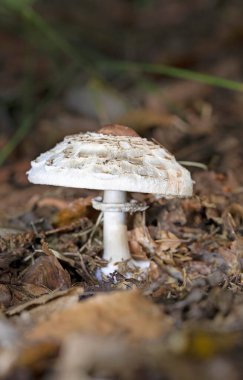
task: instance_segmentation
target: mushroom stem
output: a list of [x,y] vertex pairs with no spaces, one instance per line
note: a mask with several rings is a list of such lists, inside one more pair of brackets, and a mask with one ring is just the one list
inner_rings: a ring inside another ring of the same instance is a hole
[[[131,259],[131,257],[128,246],[127,233],[126,216],[124,212],[120,211],[104,211],[104,223],[103,227],[104,239],[104,253],[103,258],[111,263],[109,265],[109,270],[111,270],[115,263]],[[121,204],[126,202],[126,192],[120,191],[106,190],[104,192],[103,203]]]

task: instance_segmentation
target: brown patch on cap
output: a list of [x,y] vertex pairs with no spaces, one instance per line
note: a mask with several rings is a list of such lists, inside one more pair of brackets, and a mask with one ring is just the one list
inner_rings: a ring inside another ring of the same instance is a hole
[[139,136],[136,131],[129,127],[117,124],[113,124],[111,125],[107,125],[98,130],[98,133],[106,135],[119,136],[126,136],[135,137],[139,137]]

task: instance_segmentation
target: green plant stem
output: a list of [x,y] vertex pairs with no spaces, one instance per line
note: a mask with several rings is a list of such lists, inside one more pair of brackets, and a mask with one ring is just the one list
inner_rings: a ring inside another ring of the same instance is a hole
[[149,73],[165,75],[182,79],[200,82],[204,84],[231,90],[243,92],[243,83],[234,81],[219,77],[207,74],[170,66],[161,64],[140,63],[136,62],[122,61],[108,61],[110,60],[101,62],[100,67],[117,71],[129,71]]

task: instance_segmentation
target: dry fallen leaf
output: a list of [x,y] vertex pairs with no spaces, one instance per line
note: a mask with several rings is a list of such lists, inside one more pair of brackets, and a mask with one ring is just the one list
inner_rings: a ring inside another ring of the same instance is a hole
[[129,240],[128,242],[129,246],[129,250],[132,256],[135,260],[147,260],[147,256],[146,253],[141,245],[135,240]]
[[8,316],[13,316],[20,313],[24,311],[27,312],[28,310],[28,318],[33,321],[40,320],[44,320],[49,318],[49,315],[64,309],[68,307],[73,303],[78,302],[79,298],[83,293],[84,291],[82,287],[76,287],[65,290],[55,290],[50,293],[42,295],[38,297],[16,306],[10,308],[4,313]]
[[150,235],[148,228],[145,226],[140,226],[142,227],[137,227],[132,230],[128,232],[128,236],[129,246],[131,250],[131,253],[135,259],[142,260],[146,260],[147,258],[147,254],[152,256],[155,252],[156,248],[156,243],[155,243]]
[[1,284],[0,285],[0,303],[1,307],[4,306],[4,307],[8,307],[11,303],[12,299],[12,295],[10,290],[7,285]]
[[180,240],[176,235],[169,231],[161,230],[159,239],[156,241],[159,245],[159,247],[157,253],[160,254],[160,252],[170,251],[171,252],[175,252],[180,245],[181,245],[181,241]]
[[33,298],[39,297],[50,292],[51,291],[44,286],[27,283],[18,283],[5,285],[1,285],[0,290],[2,291],[1,298],[0,296],[1,303],[6,309],[14,305],[17,307],[19,307],[15,305],[24,304],[30,301],[28,300],[33,300]]
[[65,289],[71,287],[71,281],[69,273],[65,270],[63,268],[57,259],[53,256],[41,256],[37,258],[34,262],[34,264],[27,268],[21,279],[25,283],[37,285],[45,287],[52,290],[59,289]]
[[101,294],[72,306],[61,312],[50,316],[49,320],[38,324],[31,330],[26,333],[26,339],[30,341],[54,339],[61,341],[72,334],[77,333],[94,334],[97,336],[120,336],[129,341],[142,341],[148,339],[157,339],[168,332],[172,326],[171,319],[163,313],[162,309],[143,296],[137,291],[127,291],[125,292],[116,292],[105,294]]
[[[85,198],[80,198],[75,200],[72,202],[68,203],[63,207],[59,210],[59,211],[55,216],[53,222],[55,226],[60,227],[68,225],[72,223],[78,219],[87,215],[87,213],[91,214],[92,212],[91,204],[92,196],[89,196]],[[95,211],[93,211],[94,215]]]
[[16,361],[14,364],[14,368],[16,368],[16,372],[19,372],[19,368],[27,368],[30,370],[40,372],[45,368],[45,363],[46,359],[52,359],[56,356],[58,351],[58,347],[56,343],[49,341],[43,342],[37,342],[37,344],[26,346],[20,351]]

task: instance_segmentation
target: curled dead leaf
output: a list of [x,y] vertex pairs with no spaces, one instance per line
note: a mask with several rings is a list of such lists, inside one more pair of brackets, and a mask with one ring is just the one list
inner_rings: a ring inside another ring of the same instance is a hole
[[129,250],[132,256],[135,260],[146,260],[147,258],[146,252],[145,251],[142,246],[137,242],[139,241],[133,240],[129,240],[128,245],[129,243]]
[[54,256],[49,255],[47,256],[42,256],[38,257],[30,267],[29,266],[22,276],[22,281],[25,283],[37,285],[47,287],[45,288],[53,290],[58,289],[68,289],[71,285],[71,281],[69,273],[65,270],[63,268],[59,262]]
[[137,227],[132,230],[128,232],[128,236],[129,246],[131,250],[131,254],[133,255],[135,259],[141,260],[145,260],[147,259],[147,255],[153,255],[156,251],[156,244],[152,238],[147,227],[145,226],[140,226],[142,227]]

